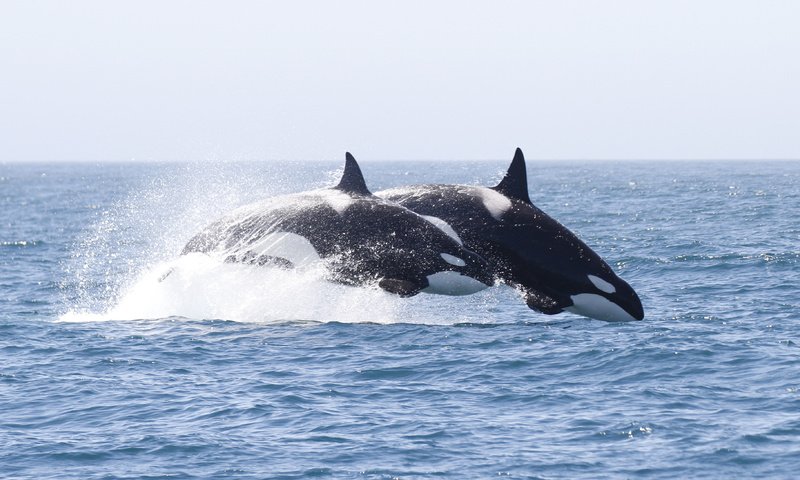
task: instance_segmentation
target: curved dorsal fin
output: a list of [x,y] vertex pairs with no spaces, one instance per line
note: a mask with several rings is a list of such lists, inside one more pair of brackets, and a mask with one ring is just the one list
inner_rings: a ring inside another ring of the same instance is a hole
[[526,165],[523,154],[520,148],[517,148],[513,159],[505,175],[498,185],[491,188],[494,190],[510,198],[514,198],[520,200],[531,203],[528,192]]
[[334,188],[350,193],[365,195],[371,195],[371,193],[367,187],[360,168],[352,155],[348,152],[346,152],[346,158],[344,170],[342,177],[338,185]]

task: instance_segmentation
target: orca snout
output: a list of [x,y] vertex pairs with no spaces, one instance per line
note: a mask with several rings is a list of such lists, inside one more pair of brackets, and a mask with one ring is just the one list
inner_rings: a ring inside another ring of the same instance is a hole
[[464,267],[464,274],[475,279],[488,287],[494,284],[494,273],[486,259],[473,251],[462,248],[460,254],[464,256],[466,263]]
[[587,275],[588,285],[584,290],[570,296],[573,306],[566,307],[565,310],[587,317],[613,322],[642,320],[644,316],[644,310],[640,299],[632,287],[626,282],[618,277],[602,278],[591,274]]
[[643,320],[644,316],[644,308],[638,295],[630,285],[620,279],[622,287],[618,289],[619,294],[613,300],[634,318],[634,320]]

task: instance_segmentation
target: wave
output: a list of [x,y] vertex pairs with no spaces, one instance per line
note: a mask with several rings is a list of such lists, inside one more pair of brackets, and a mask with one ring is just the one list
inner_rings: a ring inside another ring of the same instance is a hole
[[17,248],[22,248],[42,246],[46,243],[40,240],[21,240],[17,241],[0,241],[0,247]]
[[718,262],[750,262],[778,264],[794,263],[800,260],[800,252],[783,252],[779,253],[769,252],[761,253],[746,253],[706,254],[685,254],[676,256],[671,259],[671,262],[703,262],[707,261]]

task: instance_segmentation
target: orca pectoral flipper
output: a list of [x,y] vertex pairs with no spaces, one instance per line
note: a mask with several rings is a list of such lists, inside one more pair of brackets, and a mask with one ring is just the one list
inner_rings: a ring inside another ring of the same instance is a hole
[[416,295],[425,287],[411,281],[392,278],[383,278],[378,282],[378,286],[385,291],[404,297],[410,297]]
[[530,309],[538,311],[544,314],[551,315],[560,313],[564,310],[555,299],[541,292],[528,289],[525,289],[523,293],[527,305]]

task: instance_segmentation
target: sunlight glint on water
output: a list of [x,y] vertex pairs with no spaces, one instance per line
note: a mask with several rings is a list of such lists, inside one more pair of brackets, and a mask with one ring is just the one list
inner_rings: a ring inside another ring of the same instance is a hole
[[[800,469],[800,299],[800,170],[796,163],[635,163],[561,164],[530,162],[531,200],[584,239],[638,290],[647,313],[644,321],[612,325],[567,314],[548,317],[529,311],[514,291],[498,286],[472,296],[452,298],[429,295],[400,299],[376,290],[331,285],[314,274],[294,276],[178,255],[185,242],[200,228],[234,207],[269,196],[331,185],[339,163],[144,165],[0,165],[0,475],[12,478],[368,478],[752,478],[793,478]],[[371,189],[427,182],[496,183],[507,162],[377,163],[359,159]]]

